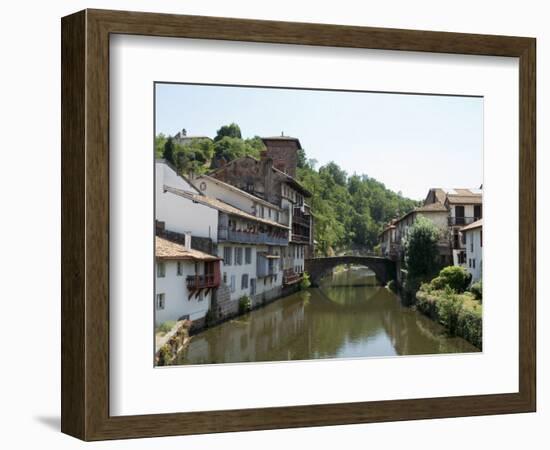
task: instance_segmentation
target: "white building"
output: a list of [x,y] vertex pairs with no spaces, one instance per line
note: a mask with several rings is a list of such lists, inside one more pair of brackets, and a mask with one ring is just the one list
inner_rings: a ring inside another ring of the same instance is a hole
[[217,243],[218,211],[198,203],[194,203],[174,193],[171,189],[198,193],[194,186],[182,176],[178,175],[173,167],[166,160],[156,160],[155,169],[155,220],[164,223],[164,229],[179,233],[190,233],[194,236],[211,239],[213,243]]
[[191,248],[191,236],[186,234],[184,245],[156,236],[155,244],[155,325],[157,326],[167,321],[176,321],[182,319],[188,319],[195,322],[203,320],[210,307],[213,292],[220,284],[220,258]]
[[463,235],[466,249],[466,268],[472,276],[472,283],[482,280],[482,263],[483,231],[483,220],[481,219],[461,228],[461,234]]
[[231,300],[235,301],[246,295],[251,297],[254,305],[276,297],[280,295],[283,282],[283,269],[280,263],[281,249],[288,246],[289,238],[289,227],[271,219],[253,215],[219,199],[195,193],[191,191],[164,187],[167,191],[195,204],[207,207],[218,213],[217,244],[217,255],[222,258],[221,273],[222,283],[229,287]]

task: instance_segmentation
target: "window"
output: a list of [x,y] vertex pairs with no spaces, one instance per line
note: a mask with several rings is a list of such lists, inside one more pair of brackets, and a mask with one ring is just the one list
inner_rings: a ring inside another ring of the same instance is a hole
[[268,217],[271,218],[271,208],[268,208]]
[[177,264],[177,274],[178,276],[182,276],[183,274],[183,263],[180,261],[178,261]]
[[227,272],[223,272],[223,283],[226,284],[227,284]]
[[480,233],[480,247],[484,246],[483,245],[483,232],[481,228]]
[[166,273],[166,267],[164,262],[158,262],[157,265],[157,277],[161,278],[165,277]]
[[241,280],[241,289],[248,289],[248,274],[243,274]]
[[232,247],[224,247],[223,252],[223,259],[224,265],[230,266],[232,263]]
[[235,265],[242,265],[243,259],[243,249],[240,247],[235,247]]
[[279,211],[275,211],[275,221],[279,222],[280,218],[279,215]]
[[236,286],[236,277],[235,275],[231,275],[230,281],[231,279],[230,286],[230,290],[232,293],[235,292]]
[[470,242],[470,251],[473,252],[474,238],[473,232],[471,235]]
[[265,215],[265,209],[263,205],[260,208],[260,217],[262,217],[262,219]]
[[475,259],[476,258],[472,259],[472,268],[475,269],[475,265],[476,261]]
[[245,248],[245,264],[251,264],[252,262],[252,250],[250,247],[246,247],[248,248]]
[[159,310],[164,310],[165,308],[165,294],[163,293],[161,293],[156,295],[156,309]]
[[250,280],[250,293],[251,295],[255,295],[256,293],[256,279],[254,278]]

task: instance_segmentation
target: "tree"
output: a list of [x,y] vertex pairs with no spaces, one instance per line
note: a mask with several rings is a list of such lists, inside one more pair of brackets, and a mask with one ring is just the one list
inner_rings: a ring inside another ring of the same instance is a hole
[[163,158],[173,164],[175,164],[174,157],[174,144],[173,139],[174,138],[170,137],[166,140],[164,147],[163,154]]
[[221,128],[217,130],[217,134],[214,140],[215,142],[219,141],[225,137],[236,138],[241,139],[242,137],[240,127],[235,123],[230,123],[232,124],[222,126]]
[[410,229],[409,234],[405,243],[405,260],[408,273],[407,277],[412,279],[425,281],[432,278],[439,268],[437,243],[439,238],[439,232],[435,225],[427,219],[421,216],[417,218],[415,222]]
[[167,140],[167,137],[163,134],[161,133],[156,136],[155,137],[155,157],[157,158],[161,158],[163,157],[164,149],[165,144]]

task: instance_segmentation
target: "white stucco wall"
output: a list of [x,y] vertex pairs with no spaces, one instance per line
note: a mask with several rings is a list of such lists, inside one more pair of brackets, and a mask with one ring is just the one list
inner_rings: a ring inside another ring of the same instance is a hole
[[[197,299],[194,294],[189,300],[189,292],[186,286],[186,279],[188,275],[195,275],[195,262],[191,260],[182,260],[182,265],[183,271],[182,275],[177,275],[177,261],[165,261],[165,277],[159,277],[157,270],[158,260],[155,264],[155,325],[157,326],[168,320],[173,321],[177,320],[183,316],[188,315],[190,320],[196,320],[204,317],[210,306],[212,291],[210,291],[206,297],[203,290],[202,301],[200,295]],[[165,305],[164,309],[158,309],[157,300],[157,294],[165,294]],[[204,273],[204,263],[199,262],[199,273]]]
[[[279,264],[279,271],[277,274],[277,280],[267,280],[264,285],[264,278],[257,278],[257,252],[268,252],[268,247],[260,245],[247,245],[228,243],[218,244],[218,256],[224,258],[224,248],[232,248],[232,258],[231,265],[227,265],[222,260],[221,269],[222,283],[224,279],[224,273],[226,276],[226,282],[227,286],[231,286],[231,277],[235,276],[235,287],[230,294],[231,300],[237,300],[244,295],[251,296],[251,280],[256,278],[256,295],[270,290],[274,288],[282,286],[282,282],[283,274],[281,264]],[[235,265],[235,248],[243,248],[243,256],[242,265]],[[246,264],[245,251],[246,247],[251,248],[252,257],[250,264]],[[248,274],[248,287],[243,289],[242,286],[242,274]]]
[[215,244],[217,241],[218,211],[212,208],[199,204],[194,203],[188,199],[169,192],[163,192],[163,185],[194,192],[197,192],[187,181],[180,177],[165,163],[156,161],[156,168],[155,191],[155,219],[165,223],[165,229],[167,230],[181,233],[190,232],[193,236],[211,238]]
[[261,207],[263,206],[264,213],[263,217],[277,222],[277,210],[279,213],[278,218],[278,222],[287,225],[286,218],[282,216],[282,211],[275,205],[271,205],[267,202],[263,202],[258,199],[251,198],[251,196],[244,192],[236,190],[218,183],[211,179],[206,177],[198,177],[195,181],[195,185],[206,195],[223,201],[248,213],[261,217]]
[[466,267],[472,276],[472,283],[479,281],[482,277],[482,227],[471,230],[468,230],[463,233],[466,235]]

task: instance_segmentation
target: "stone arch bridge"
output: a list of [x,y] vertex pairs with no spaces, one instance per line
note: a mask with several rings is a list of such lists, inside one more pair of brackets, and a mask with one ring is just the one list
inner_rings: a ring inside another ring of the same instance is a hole
[[392,259],[376,256],[337,256],[333,257],[324,257],[308,259],[305,260],[305,271],[308,272],[312,286],[319,286],[321,278],[329,274],[333,268],[339,265],[344,265],[348,264],[366,266],[374,272],[378,281],[384,284],[393,279],[396,280],[396,268],[395,263]]

